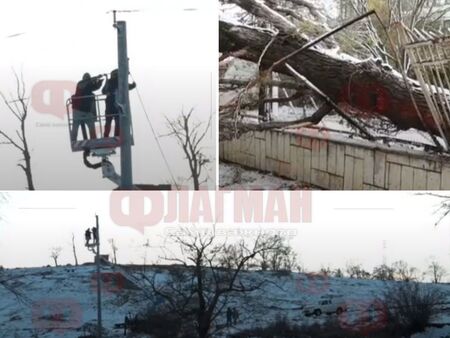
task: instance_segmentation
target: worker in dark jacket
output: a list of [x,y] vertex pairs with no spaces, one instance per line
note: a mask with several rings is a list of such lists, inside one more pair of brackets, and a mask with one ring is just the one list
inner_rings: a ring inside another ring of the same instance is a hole
[[88,245],[91,239],[91,232],[89,228],[85,231],[85,235],[86,245]]
[[[90,139],[96,139],[95,122],[97,115],[95,103],[95,95],[93,92],[97,90],[101,87],[103,82],[102,75],[92,78],[89,73],[85,73],[81,81],[77,83],[76,92],[72,97],[73,123],[71,134],[71,138],[72,142],[76,141],[79,127],[82,126],[87,125],[89,130]],[[82,136],[86,139],[86,135]]]
[[93,240],[94,244],[97,244],[98,240],[98,229],[97,227],[93,227],[92,230]]
[[[103,88],[102,93],[107,95],[106,100],[106,107],[105,112],[106,120],[105,124],[104,137],[109,137],[111,129],[112,120],[114,120],[115,124],[114,136],[116,137],[120,136],[120,114],[121,112],[117,103],[118,95],[118,69],[111,71],[110,77]],[[136,83],[134,82],[131,84],[129,84],[129,90],[136,88]]]

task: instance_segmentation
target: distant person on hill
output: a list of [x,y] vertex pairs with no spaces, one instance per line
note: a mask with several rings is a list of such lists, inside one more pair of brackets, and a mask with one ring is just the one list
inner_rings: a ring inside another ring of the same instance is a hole
[[229,307],[228,306],[226,315],[227,319],[227,327],[231,326],[232,324],[232,314],[233,316],[232,309]]
[[129,319],[128,315],[125,315],[124,324],[124,335],[125,337],[127,333],[127,329],[129,325],[130,317]]
[[239,313],[237,309],[238,308],[233,308],[232,313],[233,321],[234,325],[236,325],[239,318]]

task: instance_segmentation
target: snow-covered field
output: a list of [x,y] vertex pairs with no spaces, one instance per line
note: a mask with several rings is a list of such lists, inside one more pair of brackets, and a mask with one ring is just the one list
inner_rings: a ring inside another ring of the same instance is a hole
[[[244,329],[267,324],[274,321],[279,317],[285,317],[293,323],[301,325],[322,324],[329,320],[334,320],[343,328],[351,329],[357,323],[365,322],[372,330],[380,330],[386,325],[385,317],[376,302],[387,288],[395,282],[389,282],[343,278],[329,278],[321,276],[295,273],[287,274],[268,272],[245,272],[242,276],[243,281],[258,284],[264,281],[262,288],[244,295],[236,294],[229,296],[228,306],[237,308],[240,315],[237,324],[223,330],[215,337],[224,337],[228,334]],[[7,285],[19,291],[19,297],[1,286],[0,291],[0,337],[24,338],[33,337],[47,338],[54,337],[76,337],[83,336],[83,328],[96,323],[96,302],[95,267],[91,266],[3,270],[1,280],[8,280]],[[119,268],[103,267],[103,273],[107,276],[102,295],[103,325],[107,332],[106,337],[123,337],[123,329],[114,329],[114,325],[121,323],[128,312],[134,314],[149,305],[148,296],[150,288],[138,273],[127,273]],[[306,305],[315,303],[321,298],[340,295],[349,309],[338,317],[336,314],[306,317],[301,310]],[[413,338],[429,338],[450,337],[450,305],[444,305],[441,315],[432,321],[436,324],[441,324],[439,328],[431,328],[424,333],[414,335]],[[158,267],[157,268],[147,267],[147,275],[158,273],[158,282],[170,280],[171,269]],[[442,284],[435,286],[448,295],[443,303],[450,303],[450,285]],[[223,315],[218,317],[215,327],[224,326],[227,317]],[[135,335],[132,337],[147,337]]]
[[238,165],[225,163],[219,163],[219,187],[223,190],[290,190],[309,189],[312,187],[305,184],[301,184],[291,180],[280,178],[268,173],[263,173],[253,170],[245,169]]
[[[83,327],[95,326],[97,316],[96,279],[95,266],[82,266],[76,267],[38,268],[3,270],[1,280],[7,280],[7,285],[20,292],[19,298],[5,288],[0,287],[0,337],[22,338],[35,337],[43,338],[56,337],[78,337],[83,335]],[[123,322],[125,316],[128,312],[145,305],[142,300],[142,292],[138,290],[133,290],[125,283],[112,281],[116,275],[109,267],[105,267],[102,272],[111,277],[111,283],[105,283],[102,305],[103,326],[107,329],[107,337],[123,337],[123,330],[114,330],[114,324]]]

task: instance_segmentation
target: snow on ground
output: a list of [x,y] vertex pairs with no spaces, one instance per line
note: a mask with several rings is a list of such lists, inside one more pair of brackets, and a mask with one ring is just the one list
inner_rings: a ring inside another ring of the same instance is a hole
[[219,10],[219,19],[236,25],[242,24],[241,19],[242,17],[245,13],[241,8],[233,4],[224,4],[220,3]]
[[228,61],[226,70],[224,78],[229,79],[236,79],[240,80],[249,81],[249,82],[253,79],[258,75],[258,70],[257,65],[253,63],[248,61],[236,59],[233,59]]
[[337,18],[338,16],[338,2],[335,0],[317,0],[316,3],[317,3],[321,6],[319,7],[326,9],[326,14],[332,18]]
[[[35,336],[40,338],[61,337],[74,338],[83,334],[82,326],[94,326],[97,316],[96,299],[95,266],[82,266],[78,267],[60,267],[4,270],[1,275],[8,285],[20,291],[19,298],[6,289],[0,286],[0,337],[11,337],[26,338]],[[112,282],[104,284],[102,307],[103,326],[107,329],[107,337],[123,337],[123,330],[114,330],[114,323],[122,323],[126,314],[130,311],[134,312],[136,308],[147,305],[142,301],[142,293],[128,288],[127,283],[120,283],[116,285]],[[106,266],[103,271],[115,277],[114,271]]]
[[[332,278],[311,274],[262,272],[244,272],[240,280],[247,285],[263,283],[261,288],[245,294],[240,293],[230,295],[228,306],[237,308],[240,314],[238,323],[230,328],[226,328],[214,337],[224,337],[228,334],[257,326],[264,326],[280,317],[285,317],[290,321],[299,325],[323,324],[327,321],[334,320],[343,328],[351,328],[357,323],[364,322],[373,329],[381,330],[386,324],[382,308],[377,302],[383,295],[386,289],[398,282],[389,282],[343,278]],[[83,334],[81,327],[89,324],[94,325],[96,317],[96,295],[93,280],[95,273],[94,266],[42,268],[3,270],[3,279],[20,292],[20,300],[5,288],[0,287],[0,337],[16,337],[20,338],[37,337],[41,338],[60,337],[74,338]],[[150,288],[145,279],[141,278],[141,272],[125,272],[126,280],[112,286],[105,283],[102,295],[103,325],[107,330],[107,337],[119,337],[124,335],[121,329],[114,329],[114,324],[121,323],[128,312],[135,313],[145,308],[150,301],[146,301]],[[349,309],[339,316],[335,314],[306,317],[301,309],[310,304],[315,304],[321,299],[339,295]],[[447,337],[450,333],[450,284],[435,285],[429,284],[447,294],[442,314],[432,321],[445,326],[438,328],[431,328],[424,333],[415,335],[412,338]],[[147,267],[146,275],[149,277],[156,273],[158,283],[163,283],[168,281],[173,270],[159,267]],[[215,327],[223,327],[226,322],[225,312],[216,320]],[[115,273],[113,268],[103,266],[103,272]]]
[[312,187],[305,184],[300,184],[294,181],[277,177],[271,174],[259,172],[254,170],[247,170],[238,165],[225,163],[219,163],[219,185],[222,190],[289,190],[308,189]]
[[356,64],[366,61],[354,57],[341,51],[339,46],[338,46],[334,48],[324,48],[320,46],[316,45],[318,46],[314,46],[314,49],[318,51],[331,57],[332,58]]

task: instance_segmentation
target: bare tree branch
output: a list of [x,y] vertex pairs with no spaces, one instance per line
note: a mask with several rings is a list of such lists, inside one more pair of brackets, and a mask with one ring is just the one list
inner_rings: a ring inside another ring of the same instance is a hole
[[[28,145],[26,129],[26,123],[28,115],[28,105],[26,97],[26,90],[25,83],[22,72],[20,76],[13,70],[14,77],[16,82],[16,98],[10,102],[4,94],[0,92],[0,95],[5,105],[13,116],[18,120],[19,126],[15,131],[16,139],[15,139],[4,130],[0,130],[0,136],[7,140],[7,142],[2,142],[1,144],[11,145],[19,151],[22,156],[21,160],[25,163],[17,165],[23,170],[26,177],[28,190],[35,190],[34,185],[31,164],[31,156]],[[17,104],[18,101],[21,105]]]
[[199,190],[200,188],[202,169],[210,163],[210,159],[205,154],[201,145],[202,142],[211,127],[211,116],[206,125],[199,122],[193,122],[192,115],[194,111],[193,108],[187,113],[181,112],[181,114],[176,120],[171,120],[166,117],[166,120],[169,132],[166,136],[174,136],[181,147],[186,157],[189,167],[194,186],[194,190]]

